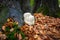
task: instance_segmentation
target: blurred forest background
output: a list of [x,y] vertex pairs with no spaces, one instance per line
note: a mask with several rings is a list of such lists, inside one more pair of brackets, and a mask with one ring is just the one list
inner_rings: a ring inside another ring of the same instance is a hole
[[[15,7],[15,9],[19,9],[19,10],[23,14],[24,12],[31,12],[33,14],[33,13],[39,13],[42,12],[44,15],[53,16],[53,17],[59,17],[60,18],[60,0],[0,0],[0,25],[3,24],[3,21],[5,22],[6,21],[6,15],[8,14],[9,10],[8,9],[11,7],[11,5],[16,5],[14,6]],[[20,4],[18,5],[18,4]],[[14,13],[12,12],[12,13]],[[16,3],[17,3],[17,4]],[[4,20],[3,20],[4,19]]]

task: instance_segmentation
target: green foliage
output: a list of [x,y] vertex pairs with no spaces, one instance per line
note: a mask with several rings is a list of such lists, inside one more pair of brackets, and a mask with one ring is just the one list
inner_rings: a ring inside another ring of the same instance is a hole
[[15,21],[13,24],[14,29],[15,27],[19,27],[18,26]]
[[49,11],[49,9],[46,5],[42,5],[42,6],[38,8],[36,12],[38,13],[43,12],[44,16],[45,14],[46,16]]
[[0,11],[6,7],[7,6],[3,3],[0,3]]
[[8,27],[6,27],[5,31],[8,32],[10,32],[10,28]]
[[24,39],[26,37],[24,33],[21,31],[20,32],[21,36],[22,34],[22,39]]
[[9,32],[5,35],[7,35],[7,40],[17,40],[16,36],[15,38],[14,35],[16,33],[21,34],[22,35],[22,39],[26,38],[25,37],[25,35],[20,29],[16,23],[15,21],[13,25],[14,31],[10,32],[10,28],[8,27],[6,27],[6,32]]
[[49,13],[49,16],[58,17],[60,17],[60,9],[55,12],[51,11],[50,13],[49,10],[50,10],[48,6],[44,5],[42,5],[42,6],[38,8],[36,12],[38,13],[42,12],[44,15],[48,15]]
[[[10,28],[8,27],[6,27],[6,32],[9,32],[5,35],[7,35],[7,40],[16,40],[18,39],[14,37],[15,32],[16,34],[15,30],[11,32],[10,33]],[[19,27],[15,24],[14,22],[14,27]]]
[[41,8],[38,8],[36,12],[38,12],[38,13],[42,11],[43,9],[43,7],[39,7]]
[[33,10],[33,9],[35,5],[35,0],[30,0],[31,12],[32,14]]
[[7,34],[7,40],[16,40],[18,39],[14,37],[15,32],[10,32],[12,33]]
[[30,4],[32,8],[33,7],[35,3],[34,0],[30,0]]
[[57,14],[56,14],[60,19],[60,8],[58,11],[57,9]]
[[2,11],[0,13],[0,27],[6,22],[7,18],[8,17],[6,17],[8,13],[8,9],[6,8],[2,9]]
[[19,33],[22,35],[22,39],[26,38],[25,37],[25,34],[19,29],[18,24],[17,26],[15,22],[14,24],[14,32]]
[[43,14],[46,15],[49,13],[49,8],[45,5],[43,5]]
[[58,0],[59,4],[60,6],[60,0]]

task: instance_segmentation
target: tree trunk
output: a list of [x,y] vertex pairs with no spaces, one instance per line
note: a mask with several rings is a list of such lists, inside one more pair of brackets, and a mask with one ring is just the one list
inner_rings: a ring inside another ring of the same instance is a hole
[[22,12],[23,10],[23,13],[27,12],[31,12],[30,0],[24,0],[26,1],[22,0],[20,1]]
[[41,0],[35,0],[35,5],[33,11],[34,14],[40,6],[41,4]]

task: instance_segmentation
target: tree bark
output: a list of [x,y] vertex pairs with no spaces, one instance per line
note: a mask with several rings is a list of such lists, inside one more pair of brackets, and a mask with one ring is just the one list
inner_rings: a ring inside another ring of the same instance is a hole
[[35,13],[40,6],[41,4],[41,0],[35,0],[35,5],[33,9],[33,13]]
[[22,0],[20,1],[22,12],[23,10],[23,13],[27,12],[31,12],[30,0],[24,0],[26,1]]

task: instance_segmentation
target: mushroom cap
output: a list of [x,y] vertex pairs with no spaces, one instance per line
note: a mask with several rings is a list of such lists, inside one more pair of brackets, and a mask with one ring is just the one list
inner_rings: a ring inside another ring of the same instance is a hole
[[25,23],[27,23],[29,25],[33,25],[35,20],[34,18],[35,17],[31,15],[29,16],[24,18]]
[[24,13],[24,18],[27,17],[28,17],[32,14],[28,12],[26,13]]

